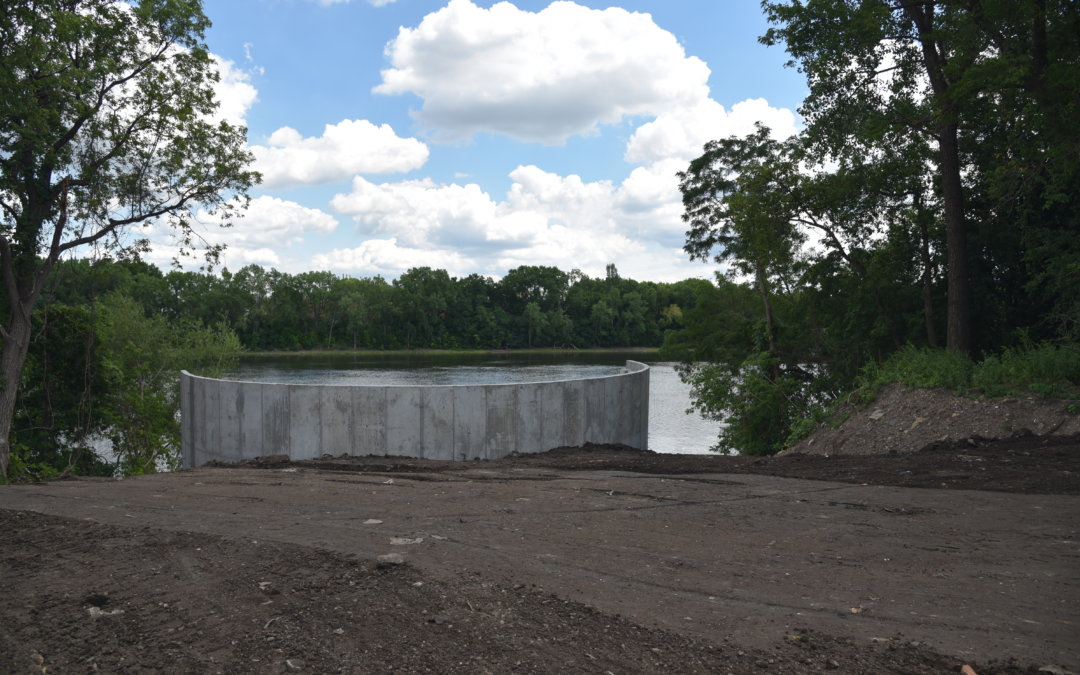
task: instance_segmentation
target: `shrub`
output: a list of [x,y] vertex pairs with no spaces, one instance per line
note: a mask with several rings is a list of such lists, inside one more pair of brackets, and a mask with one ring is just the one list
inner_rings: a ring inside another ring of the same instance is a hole
[[1041,396],[1073,398],[1080,396],[1080,345],[1072,344],[1058,346],[1046,343],[1033,345],[1029,344],[1016,348],[1007,348],[999,355],[990,355],[977,365],[972,376],[972,386],[987,396],[1019,395],[1023,393],[1032,392]]
[[892,383],[898,383],[917,388],[931,388],[940,387],[954,390],[958,394],[965,393],[970,388],[974,364],[968,357],[941,349],[919,349],[909,345],[893,354],[880,364],[872,362],[864,368],[859,379],[860,389],[866,389],[871,394],[876,393],[882,386]]

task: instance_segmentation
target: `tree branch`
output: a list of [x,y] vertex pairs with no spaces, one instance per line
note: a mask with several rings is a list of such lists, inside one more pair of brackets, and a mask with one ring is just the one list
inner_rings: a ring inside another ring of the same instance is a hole
[[104,85],[98,93],[96,102],[87,112],[76,118],[66,132],[59,137],[52,145],[52,154],[56,154],[65,146],[72,141],[88,120],[100,111],[106,96],[112,90],[129,82],[142,73],[160,58],[173,43],[167,42],[151,56],[141,62],[137,63],[129,74]]
[[178,202],[168,204],[151,211],[119,220],[109,219],[108,224],[104,226],[93,234],[81,237],[59,245],[58,253],[66,251],[84,245],[95,243],[120,228],[153,219],[184,207],[189,202],[198,197],[201,191],[194,191],[179,198]]

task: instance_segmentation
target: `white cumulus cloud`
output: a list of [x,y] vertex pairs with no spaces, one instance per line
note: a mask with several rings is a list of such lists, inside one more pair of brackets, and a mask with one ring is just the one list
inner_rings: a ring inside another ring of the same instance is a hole
[[246,115],[251,106],[257,101],[258,95],[257,89],[251,84],[249,74],[243,70],[236,67],[234,62],[214,54],[210,54],[213,66],[218,72],[220,79],[214,86],[214,90],[219,106],[216,117],[238,126],[246,126]]
[[395,277],[411,268],[425,266],[437,269],[442,269],[453,275],[463,276],[472,272],[476,261],[466,258],[457,252],[449,250],[416,248],[399,245],[396,238],[366,240],[355,248],[337,249],[313,257],[312,262],[314,269],[325,269],[348,273],[360,273],[366,276],[381,275]]
[[[225,245],[224,261],[227,266],[235,268],[249,263],[276,265],[281,261],[280,252],[304,242],[307,237],[331,234],[338,226],[338,220],[330,214],[289,201],[269,196],[261,196],[251,200],[244,217],[234,221],[232,227],[222,228],[220,216],[201,210],[196,212],[193,227],[199,239],[207,245]],[[151,252],[147,257],[149,261],[165,266],[175,259],[180,251],[174,230],[157,221],[135,229],[138,236],[150,240]]]
[[[303,206],[297,203],[270,196],[261,196],[252,199],[244,217],[229,228],[216,230],[222,243],[241,248],[266,247],[282,248],[299,243],[309,234],[320,235],[332,233],[338,227],[338,220],[331,215],[320,210]],[[215,218],[201,211],[197,216],[200,222],[214,224]]]
[[402,28],[386,50],[392,66],[382,72],[383,81],[373,91],[383,94],[414,93],[423,99],[423,108],[415,113],[420,122],[444,139],[462,139],[482,130],[502,133],[518,139],[555,144],[632,115],[654,116],[672,108],[693,104],[707,96],[709,69],[699,58],[689,57],[673,35],[655,24],[650,15],[617,8],[594,10],[569,2],[555,2],[539,12],[526,12],[505,1],[484,10],[469,0],[451,0],[446,7],[426,16],[416,28]]
[[[495,200],[476,185],[439,184],[428,179],[377,184],[357,176],[349,193],[339,194],[331,201],[335,212],[354,218],[360,247],[339,250],[317,258],[316,263],[336,269],[364,273],[400,273],[410,267],[437,261],[446,269],[499,275],[518,265],[554,265],[564,269],[579,268],[591,274],[601,274],[608,263],[615,262],[626,273],[640,273],[645,278],[668,279],[710,273],[704,266],[691,267],[680,250],[682,231],[679,209],[672,206],[673,164],[657,164],[653,173],[643,167],[620,186],[607,181],[583,181],[578,175],[562,176],[531,166],[520,166],[510,173],[513,183],[503,200]],[[401,266],[392,270],[394,260]]]
[[320,137],[304,137],[292,127],[283,127],[272,133],[264,145],[253,145],[251,150],[255,157],[254,168],[263,174],[263,187],[278,188],[309,184],[320,184],[344,180],[355,174],[405,172],[424,166],[429,156],[428,146],[417,139],[399,137],[388,123],[378,126],[366,120],[347,120],[326,125]]
[[779,139],[786,138],[797,131],[795,114],[788,109],[771,107],[765,99],[750,99],[734,104],[729,111],[712,99],[704,99],[692,106],[673,109],[658,115],[656,119],[641,126],[635,131],[628,144],[625,158],[629,161],[644,164],[672,158],[688,161],[700,155],[706,142],[731,136],[742,136],[752,133],[756,122],[761,122],[772,129],[773,136]]

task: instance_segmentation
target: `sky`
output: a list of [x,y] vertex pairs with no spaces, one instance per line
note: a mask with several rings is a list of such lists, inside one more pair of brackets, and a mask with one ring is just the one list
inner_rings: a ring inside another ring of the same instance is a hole
[[[205,37],[222,77],[217,89],[223,117],[248,127],[248,144],[263,177],[244,219],[223,230],[205,213],[198,220],[207,241],[227,244],[222,263],[233,272],[250,263],[291,273],[326,269],[342,276],[394,278],[413,266],[441,267],[457,278],[476,273],[497,278],[519,265],[549,265],[602,277],[607,264],[614,263],[623,277],[660,282],[712,276],[717,266],[690,260],[682,250],[685,233],[677,175],[710,139],[749,133],[757,120],[769,125],[778,138],[794,133],[800,125],[796,110],[806,93],[805,80],[790,67],[782,48],[759,45],[757,39],[767,28],[758,0],[582,0],[557,2],[461,0],[204,0],[204,11],[214,24]],[[159,240],[150,260],[166,264],[170,248]]]

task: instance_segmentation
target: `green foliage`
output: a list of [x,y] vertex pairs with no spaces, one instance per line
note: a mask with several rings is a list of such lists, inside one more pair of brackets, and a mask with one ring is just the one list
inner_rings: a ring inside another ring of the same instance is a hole
[[[246,167],[253,159],[246,142],[246,130],[217,119],[218,104],[214,89],[219,77],[203,38],[209,23],[198,0],[116,2],[112,0],[6,0],[0,13],[0,249],[5,306],[3,319],[0,385],[0,476],[7,475],[18,392],[30,344],[32,315],[47,280],[65,253],[95,249],[131,259],[148,246],[129,229],[148,222],[173,229],[181,255],[190,255],[197,236],[191,225],[197,212],[210,212],[220,223],[229,224],[247,207],[247,192],[260,177]],[[213,261],[221,248],[210,246],[206,255]]]
[[98,319],[96,328],[99,341],[99,353],[107,391],[102,414],[106,430],[121,471],[126,474],[152,473],[160,468],[176,469],[179,464],[179,411],[178,372],[182,369],[194,370],[209,376],[219,375],[231,364],[240,350],[239,342],[233,332],[223,328],[206,328],[190,321],[171,323],[161,316],[146,316],[141,305],[123,294],[110,294],[97,304]]
[[948,388],[959,394],[967,392],[971,384],[974,365],[968,357],[942,349],[920,349],[909,345],[894,353],[882,363],[871,362],[864,368],[861,378],[862,387],[875,392],[888,383],[899,383],[915,388]]
[[[179,466],[179,370],[186,369],[212,376],[222,374],[233,365],[241,347],[235,333],[223,327],[206,328],[193,319],[170,319],[159,311],[147,312],[143,305],[116,289],[92,304],[81,306],[47,304],[35,314],[35,333],[21,382],[12,436],[15,440],[8,474],[12,480],[37,480],[68,475],[140,474]],[[111,448],[112,458],[97,454],[103,443]]]
[[34,312],[34,332],[18,393],[18,405],[15,412],[12,432],[13,446],[10,476],[22,478],[49,478],[67,474],[98,475],[111,473],[111,467],[97,458],[91,447],[92,438],[103,430],[99,414],[103,385],[97,365],[93,313],[88,307],[53,305]]
[[801,380],[789,374],[774,375],[778,364],[765,353],[758,353],[751,356],[735,370],[708,363],[684,364],[679,369],[681,376],[691,385],[693,407],[706,417],[725,421],[713,450],[726,454],[771,455],[784,448],[793,422],[803,416],[807,408],[806,388]]
[[920,349],[910,346],[900,350],[880,364],[873,362],[865,367],[859,381],[862,398],[869,399],[884,385],[894,383],[920,388],[940,387],[950,389],[959,394],[994,397],[1033,394],[1050,397],[1080,397],[1080,345],[1075,343],[1055,344],[1045,343],[1035,344],[1025,343],[1015,347],[1006,347],[999,353],[987,355],[982,361],[974,362],[966,357],[940,349]]
[[1080,344],[1056,345],[1044,343],[1036,345],[1024,345],[1014,348],[1006,348],[999,354],[987,356],[974,370],[971,380],[972,387],[986,396],[1000,396],[1030,393],[1048,397],[1080,398]]
[[[761,3],[771,27],[760,41],[785,47],[794,65],[807,76],[808,95],[799,110],[808,124],[798,136],[780,141],[761,126],[748,136],[712,140],[679,176],[688,230],[685,251],[693,258],[723,262],[740,292],[723,286],[701,293],[698,312],[684,312],[683,327],[666,335],[663,353],[685,361],[684,376],[697,391],[696,405],[727,422],[720,445],[746,452],[770,452],[806,434],[844,401],[865,399],[887,382],[994,395],[1025,392],[1056,396],[1076,391],[1076,342],[1080,320],[1080,257],[1080,140],[1074,125],[1080,106],[1080,16],[1070,2],[909,3],[780,0]],[[978,365],[964,355],[990,354]]]
[[294,275],[252,266],[217,276],[208,273],[171,271],[167,274],[133,263],[106,261],[60,261],[45,293],[45,302],[78,305],[118,290],[172,321],[193,320],[208,326],[221,324],[233,330],[245,348],[262,351],[312,349],[483,349],[545,347],[579,348],[596,347],[659,346],[667,332],[683,328],[683,316],[694,309],[700,279],[671,283],[640,282],[618,276],[598,279],[549,267],[526,266],[512,269],[499,282],[476,274],[456,279],[443,270],[413,268],[391,283],[379,277],[356,279],[319,271]]

